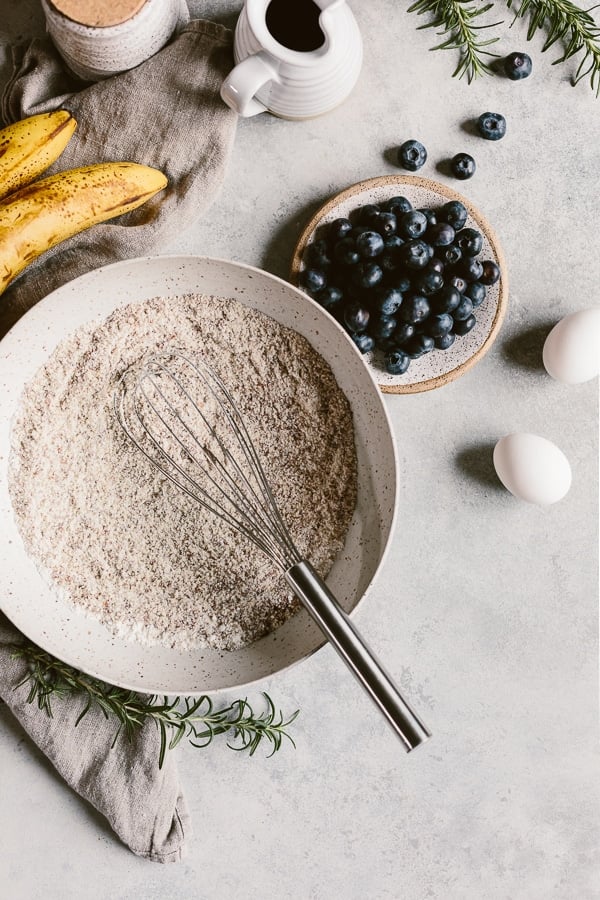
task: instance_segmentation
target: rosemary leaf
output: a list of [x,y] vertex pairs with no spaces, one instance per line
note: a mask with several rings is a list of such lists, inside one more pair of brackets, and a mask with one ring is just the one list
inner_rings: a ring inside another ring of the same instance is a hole
[[167,753],[186,736],[193,747],[207,747],[218,734],[230,734],[229,747],[237,751],[248,750],[251,757],[263,742],[272,747],[269,757],[281,748],[285,737],[295,748],[295,743],[286,730],[300,713],[297,709],[286,721],[267,693],[263,693],[267,709],[258,715],[246,699],[239,699],[220,709],[215,709],[212,700],[206,695],[196,698],[160,698],[154,695],[145,697],[134,692],[113,686],[87,675],[59,660],[30,642],[26,641],[12,646],[12,656],[27,661],[28,670],[16,687],[28,685],[27,703],[36,703],[39,709],[52,718],[52,700],[81,695],[83,706],[74,723],[75,728],[93,707],[99,708],[107,719],[113,718],[118,723],[112,747],[121,733],[130,741],[147,721],[154,721],[160,736],[159,767],[163,765]]

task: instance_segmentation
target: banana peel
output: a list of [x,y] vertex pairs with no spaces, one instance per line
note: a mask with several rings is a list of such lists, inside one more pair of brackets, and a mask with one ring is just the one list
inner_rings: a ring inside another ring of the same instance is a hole
[[137,208],[166,186],[167,178],[159,170],[132,162],[113,162],[92,165],[64,171],[20,188],[0,204],[0,294],[36,258],[59,243],[92,226]]
[[43,172],[58,158],[69,142],[77,126],[76,121],[68,110],[58,110],[53,112],[35,115],[24,119],[10,125],[0,131],[0,200],[6,197],[37,178]]

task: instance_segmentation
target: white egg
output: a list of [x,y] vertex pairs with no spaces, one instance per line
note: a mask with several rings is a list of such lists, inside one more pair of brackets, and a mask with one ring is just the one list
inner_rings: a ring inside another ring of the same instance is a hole
[[591,308],[578,311],[566,316],[553,327],[546,338],[543,349],[543,362],[547,371],[553,378],[568,384],[577,384],[590,380],[600,373],[600,308]]
[[497,475],[505,487],[514,495],[528,502],[543,505],[555,503],[566,495],[571,485],[571,467],[564,453],[551,441],[543,437],[529,433],[511,433],[498,440],[493,453],[493,460]]

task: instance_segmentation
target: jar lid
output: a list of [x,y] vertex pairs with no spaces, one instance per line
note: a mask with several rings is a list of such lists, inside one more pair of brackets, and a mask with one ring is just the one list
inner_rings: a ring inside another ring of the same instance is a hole
[[107,27],[121,24],[132,18],[145,4],[147,0],[49,0],[50,5],[66,17],[79,24],[92,27]]

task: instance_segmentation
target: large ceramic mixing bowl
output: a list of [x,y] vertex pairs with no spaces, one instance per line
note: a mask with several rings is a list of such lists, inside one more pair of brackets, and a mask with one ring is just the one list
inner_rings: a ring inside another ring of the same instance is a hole
[[315,303],[292,285],[255,268],[212,258],[164,256],[127,261],[95,270],[61,287],[39,303],[18,322],[0,344],[0,518],[3,536],[0,547],[0,607],[23,633],[46,650],[82,670],[117,685],[148,693],[195,695],[235,687],[269,676],[307,657],[325,643],[323,636],[304,609],[273,633],[238,651],[199,649],[182,652],[162,646],[145,646],[114,635],[106,626],[68,604],[43,578],[26,552],[14,520],[8,489],[8,465],[11,423],[25,385],[63,339],[82,324],[102,320],[117,307],[155,297],[195,292],[236,299],[302,334],[327,361],[352,407],[358,465],[358,500],[345,545],[326,581],[345,609],[352,612],[368,592],[382,564],[392,531],[396,498],[396,454],[391,428],[380,392],[355,347],[337,323]]

